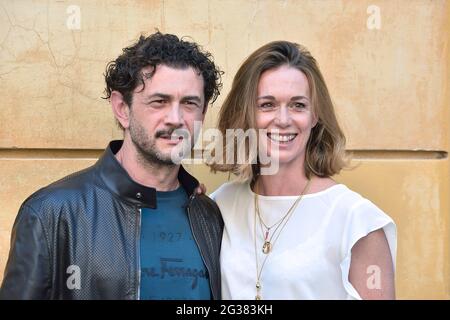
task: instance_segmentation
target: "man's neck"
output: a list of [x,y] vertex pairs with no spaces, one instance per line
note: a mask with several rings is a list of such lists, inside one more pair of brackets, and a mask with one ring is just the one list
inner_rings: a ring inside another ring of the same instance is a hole
[[178,165],[169,165],[152,163],[140,156],[131,141],[125,140],[120,150],[116,154],[115,156],[121,165],[135,182],[145,186],[154,188],[158,191],[169,191],[177,189],[179,185],[178,174],[180,166]]

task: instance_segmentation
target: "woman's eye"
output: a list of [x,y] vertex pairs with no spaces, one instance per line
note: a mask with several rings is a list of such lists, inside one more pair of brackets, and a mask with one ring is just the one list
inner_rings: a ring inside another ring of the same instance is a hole
[[294,108],[300,110],[305,108],[307,106],[303,103],[294,103],[293,106]]
[[259,106],[261,109],[268,109],[273,108],[273,104],[268,102],[266,103],[264,103]]

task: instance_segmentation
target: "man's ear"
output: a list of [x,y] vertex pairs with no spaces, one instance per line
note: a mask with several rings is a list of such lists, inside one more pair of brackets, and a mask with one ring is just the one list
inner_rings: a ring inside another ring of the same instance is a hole
[[116,119],[121,125],[126,130],[129,126],[129,120],[130,108],[126,102],[125,101],[122,94],[120,92],[116,91],[112,91],[110,99],[112,110]]

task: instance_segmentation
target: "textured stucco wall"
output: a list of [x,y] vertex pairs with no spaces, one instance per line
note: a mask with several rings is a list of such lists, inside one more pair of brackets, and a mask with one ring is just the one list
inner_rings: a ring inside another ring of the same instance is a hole
[[[0,8],[0,189],[0,279],[7,259],[11,226],[21,202],[36,189],[71,172],[92,164],[110,139],[120,137],[107,102],[102,99],[104,66],[143,32],[149,33],[158,27],[161,31],[190,36],[214,54],[217,63],[225,70],[223,94],[207,114],[206,127],[214,127],[221,102],[239,65],[248,54],[267,41],[282,39],[298,42],[308,47],[319,62],[335,102],[338,114],[348,139],[348,149],[354,151],[355,169],[343,172],[337,179],[369,198],[394,218],[397,223],[399,234],[397,265],[397,294],[399,298],[450,299],[449,278],[449,192],[450,90],[450,2],[445,0],[386,0],[382,1],[350,0],[243,1],[235,0],[102,1],[98,0],[68,1],[2,1]],[[198,176],[211,191],[227,179],[228,175],[210,175],[204,166],[190,166],[190,170]]]

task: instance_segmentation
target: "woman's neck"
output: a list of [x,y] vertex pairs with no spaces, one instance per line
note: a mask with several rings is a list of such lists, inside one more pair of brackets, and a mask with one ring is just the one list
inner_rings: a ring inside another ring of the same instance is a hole
[[[303,169],[295,171],[291,170],[284,170],[280,169],[276,175],[259,175],[256,180],[253,186],[254,193],[267,196],[294,196],[299,195],[303,192],[308,180]],[[305,189],[305,194],[310,194],[323,191],[337,184],[336,181],[329,177],[319,177],[313,174],[310,179],[311,181],[306,191]]]
[[253,188],[255,192],[261,195],[272,196],[291,196],[299,195],[304,189],[308,181],[308,179],[305,174],[303,168],[295,172],[295,173],[291,170],[284,170],[281,167],[276,175],[262,175],[258,176],[255,183]]

